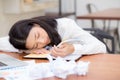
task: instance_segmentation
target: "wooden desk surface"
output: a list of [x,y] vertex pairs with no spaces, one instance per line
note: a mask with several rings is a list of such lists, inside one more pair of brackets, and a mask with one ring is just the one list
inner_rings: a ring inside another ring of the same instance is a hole
[[[120,80],[120,55],[118,54],[95,54],[97,55],[82,56],[84,57],[80,58],[80,61],[90,61],[89,69],[87,74],[86,76],[70,75],[64,80]],[[4,53],[7,54],[22,60],[28,60],[30,59],[25,59],[21,57],[25,54],[10,53]],[[55,77],[51,77],[50,78],[40,79],[37,80],[63,80]],[[37,64],[38,63],[43,62],[48,62],[48,60],[46,60],[36,59]],[[0,79],[0,80],[4,80],[5,79]],[[0,53],[2,53],[1,51]]]
[[77,19],[107,19],[111,20],[109,19],[114,20],[120,20],[120,8],[111,8],[113,9],[108,9],[101,11],[99,11],[89,14],[77,16]]

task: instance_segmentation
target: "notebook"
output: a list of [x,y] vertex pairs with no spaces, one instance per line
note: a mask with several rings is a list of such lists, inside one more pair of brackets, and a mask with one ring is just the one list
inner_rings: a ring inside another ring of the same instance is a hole
[[13,57],[6,54],[0,54],[0,69],[10,68],[14,67],[25,66],[27,65],[27,63]]
[[31,53],[23,57],[26,58],[36,58],[47,59],[48,54],[37,54]]

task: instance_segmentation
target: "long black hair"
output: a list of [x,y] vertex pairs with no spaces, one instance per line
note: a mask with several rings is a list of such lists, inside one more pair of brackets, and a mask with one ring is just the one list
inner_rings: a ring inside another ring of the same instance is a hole
[[34,28],[34,24],[36,24],[40,25],[40,27],[42,27],[47,33],[50,38],[51,42],[49,45],[54,46],[52,45],[57,45],[61,42],[61,38],[57,31],[57,23],[55,19],[50,17],[42,16],[38,17],[28,19],[22,20],[21,20],[15,23],[12,27],[9,32],[9,38],[10,36],[9,40],[10,42],[15,48],[20,49],[26,50],[27,49],[26,46],[26,40],[28,36],[30,31],[32,28],[33,26]]

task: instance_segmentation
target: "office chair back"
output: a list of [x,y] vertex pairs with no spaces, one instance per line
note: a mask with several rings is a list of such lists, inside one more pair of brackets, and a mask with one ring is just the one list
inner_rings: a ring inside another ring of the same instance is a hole
[[[84,30],[89,31],[90,31],[91,34],[101,41],[106,45],[107,51],[109,53],[114,53],[115,51],[114,37],[113,37],[107,33],[102,30],[101,30],[97,28],[83,28]],[[105,39],[110,40],[111,40],[111,49],[108,44],[104,41]]]
[[[116,39],[115,43],[116,42],[117,45],[118,43],[119,53],[120,51],[120,35],[118,29],[119,31],[119,24],[120,24],[118,19],[117,21],[117,25],[116,26],[112,26],[112,27],[116,27],[116,28],[112,30],[111,28],[110,30],[111,25],[111,21],[113,20],[102,20],[102,24],[103,24],[102,30],[103,30],[108,33],[111,34],[112,31],[113,33],[113,34]],[[92,13],[98,11],[99,10],[95,4],[89,3],[88,2],[87,7],[88,13]],[[91,26],[94,28],[98,27],[97,26],[97,24],[95,20],[91,20]],[[106,26],[106,24],[107,24],[107,25]]]

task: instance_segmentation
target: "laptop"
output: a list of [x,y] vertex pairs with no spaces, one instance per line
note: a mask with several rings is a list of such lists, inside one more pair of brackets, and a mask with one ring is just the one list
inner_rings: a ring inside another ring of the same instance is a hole
[[6,54],[0,54],[0,70],[3,69],[10,68],[23,66],[27,66],[28,63],[25,62],[15,58]]

